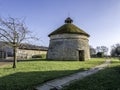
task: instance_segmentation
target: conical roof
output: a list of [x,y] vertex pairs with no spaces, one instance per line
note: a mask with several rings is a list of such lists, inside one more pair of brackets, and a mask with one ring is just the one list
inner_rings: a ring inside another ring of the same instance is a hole
[[65,21],[65,24],[57,29],[57,30],[54,31],[48,35],[50,38],[51,35],[64,34],[79,34],[84,35],[89,37],[91,35],[88,34],[84,31],[73,24],[72,25],[73,20],[72,19],[68,17]]

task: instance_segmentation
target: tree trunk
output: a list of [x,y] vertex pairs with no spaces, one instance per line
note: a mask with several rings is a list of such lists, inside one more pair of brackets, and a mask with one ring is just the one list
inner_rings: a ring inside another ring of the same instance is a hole
[[16,68],[17,58],[17,54],[16,56],[17,50],[17,48],[15,47],[13,47],[13,68]]

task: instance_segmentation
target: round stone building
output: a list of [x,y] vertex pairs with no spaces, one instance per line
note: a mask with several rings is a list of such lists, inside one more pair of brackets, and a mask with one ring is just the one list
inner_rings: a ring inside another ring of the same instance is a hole
[[69,17],[65,20],[65,24],[57,29],[57,30],[54,31],[48,35],[50,38],[50,42],[47,54],[47,59],[58,60],[77,60],[82,61],[90,59],[89,44],[88,42],[90,41],[88,39],[90,35],[88,34],[84,31],[73,24],[72,25],[73,20]]

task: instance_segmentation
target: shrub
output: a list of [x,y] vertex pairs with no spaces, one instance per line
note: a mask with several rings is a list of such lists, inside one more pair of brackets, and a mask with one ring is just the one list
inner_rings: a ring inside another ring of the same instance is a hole
[[45,59],[46,58],[46,54],[40,54],[38,55],[33,55],[32,58],[40,58]]
[[102,57],[100,58],[104,57],[104,53],[102,52],[98,52],[97,55],[97,57]]
[[42,55],[33,55],[32,58],[42,58]]
[[46,54],[41,54],[42,58],[45,59],[46,59]]

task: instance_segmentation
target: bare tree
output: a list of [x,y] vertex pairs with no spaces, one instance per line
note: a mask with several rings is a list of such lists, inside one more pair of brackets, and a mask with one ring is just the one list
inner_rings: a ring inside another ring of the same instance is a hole
[[106,46],[101,46],[101,51],[105,54],[103,55],[107,55],[108,49]]
[[96,53],[96,49],[91,46],[90,47],[90,55],[91,57],[95,57]]
[[101,52],[101,47],[99,46],[97,46],[96,49],[97,52]]
[[108,49],[106,46],[97,46],[96,49],[97,53],[102,55],[105,56],[107,55]]
[[120,44],[118,43],[114,45],[110,48],[112,48],[111,51],[111,56],[116,57],[116,56],[120,56]]
[[10,17],[6,19],[0,18],[0,40],[4,42],[8,45],[12,47],[13,49],[13,68],[16,68],[17,57],[16,53],[17,55],[17,48],[19,48],[20,44],[25,40],[33,38],[29,36],[28,36],[30,32],[26,26],[24,22],[25,21],[17,18],[15,18]]

